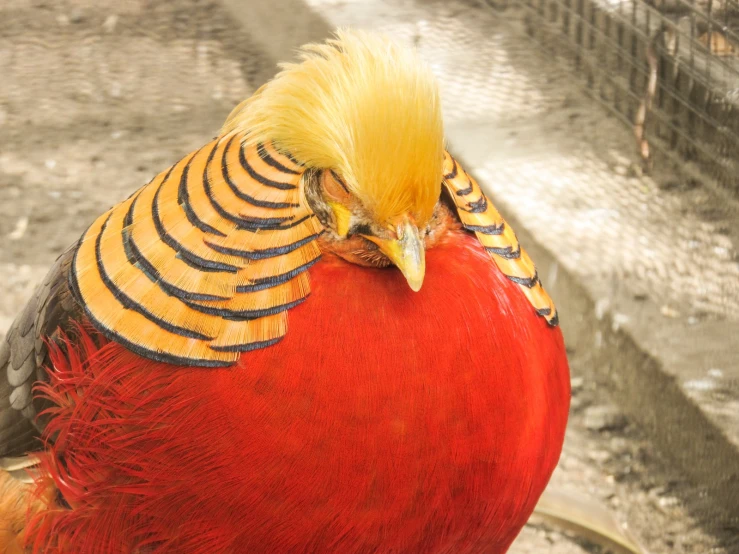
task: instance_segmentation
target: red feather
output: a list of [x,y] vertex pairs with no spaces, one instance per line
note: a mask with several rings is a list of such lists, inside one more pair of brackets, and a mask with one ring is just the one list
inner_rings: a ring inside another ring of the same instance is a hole
[[413,294],[399,271],[362,268],[329,256],[311,269],[313,293],[307,302],[291,311],[289,333],[278,345],[244,354],[238,367],[222,369],[184,368],[143,360],[115,343],[107,343],[81,329],[73,347],[54,350],[51,382],[39,391],[56,405],[45,438],[55,440],[44,463],[72,509],[45,513],[34,522],[35,552],[106,553],[130,552],[243,553],[504,553],[530,515],[557,462],[562,445],[569,404],[568,368],[560,331],[535,314],[517,286],[500,273],[474,237],[455,232],[428,253],[425,285]]

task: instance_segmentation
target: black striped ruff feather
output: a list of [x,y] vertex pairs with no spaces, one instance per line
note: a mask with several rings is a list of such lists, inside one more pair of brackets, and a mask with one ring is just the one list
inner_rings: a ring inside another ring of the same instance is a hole
[[[321,253],[315,241],[322,228],[305,201],[300,181],[306,168],[270,144],[242,146],[243,136],[235,132],[217,139],[173,165],[127,199],[99,217],[79,240],[70,275],[71,288],[93,325],[105,335],[145,357],[171,363],[208,367],[232,365],[242,353],[276,343],[287,331],[287,310],[303,302],[310,291],[307,269],[317,261]],[[513,232],[474,181],[447,152],[444,161],[444,178],[465,229],[474,232],[499,269],[520,288],[537,311],[553,326],[557,324],[557,312],[551,299],[543,289],[535,267]]]
[[[241,353],[273,344],[287,333],[287,311],[302,302],[309,293],[308,269],[321,255],[315,240],[323,229],[305,202],[302,186],[303,166],[271,144],[243,145],[243,136],[235,131],[215,140],[172,166],[124,201],[98,218],[80,239],[70,273],[71,288],[94,326],[109,338],[148,358],[177,364],[211,367],[235,364]],[[445,152],[443,181],[451,193],[463,226],[476,235],[499,269],[519,286],[538,313],[553,326],[557,325],[557,312],[550,297],[544,291],[534,265],[510,228],[476,183],[449,154]]]
[[338,171],[343,187],[367,209],[376,224],[387,225],[399,217],[411,217],[420,226],[427,225],[439,200],[442,177],[455,202],[462,224],[477,236],[500,270],[519,286],[536,310],[553,326],[558,319],[553,303],[542,287],[533,264],[512,231],[475,183],[443,148],[443,129],[438,91],[434,75],[415,54],[372,34],[345,31],[324,45],[304,46],[301,64],[283,66],[283,72],[233,111],[219,137],[172,166],[123,202],[98,218],[83,235],[76,249],[70,272],[70,287],[93,325],[103,334],[145,357],[177,364],[209,367],[235,364],[243,352],[273,344],[287,333],[287,311],[305,300],[309,292],[308,269],[321,254],[316,240],[323,228],[306,201],[303,183],[305,171]]
[[475,233],[480,242],[502,273],[519,286],[538,314],[544,317],[551,326],[558,325],[558,315],[552,300],[543,288],[534,263],[519,243],[514,231],[504,220],[500,214],[484,194],[477,183],[458,163],[449,153],[445,151],[444,162],[444,182],[457,208],[459,216],[464,228]]
[[143,356],[165,362],[208,367],[235,364],[242,352],[276,343],[287,331],[287,310],[302,302],[309,293],[308,268],[319,259],[320,251],[315,241],[322,228],[306,204],[300,183],[305,168],[269,144],[242,147],[243,136],[235,131],[215,140],[172,166],[124,201],[98,218],[81,238],[74,257],[70,278],[72,289],[94,326],[109,337]]

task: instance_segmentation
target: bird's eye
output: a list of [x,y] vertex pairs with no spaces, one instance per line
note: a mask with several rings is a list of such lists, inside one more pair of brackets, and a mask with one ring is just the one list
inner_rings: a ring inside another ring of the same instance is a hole
[[324,192],[330,200],[338,201],[344,203],[348,203],[352,196],[347,186],[341,177],[333,170],[323,172],[322,184]]
[[335,181],[342,187],[347,194],[351,193],[350,192],[345,182],[334,170],[330,170],[330,172]]
[[374,234],[369,224],[365,223],[357,223],[352,226],[349,231],[348,236],[355,235],[372,235]]

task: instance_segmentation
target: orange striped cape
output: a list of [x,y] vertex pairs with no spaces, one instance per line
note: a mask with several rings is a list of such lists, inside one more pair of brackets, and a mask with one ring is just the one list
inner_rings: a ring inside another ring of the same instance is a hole
[[465,171],[449,153],[445,151],[444,170],[444,182],[450,193],[457,208],[459,216],[464,228],[475,233],[478,239],[502,273],[519,286],[538,314],[544,317],[551,326],[558,326],[558,315],[552,300],[543,288],[533,261],[519,243],[515,233],[484,194],[475,180]]
[[[306,167],[270,143],[244,147],[244,134],[233,132],[216,139],[173,165],[124,201],[99,217],[82,236],[76,249],[70,275],[71,288],[93,325],[110,339],[147,358],[189,366],[215,367],[234,364],[243,352],[271,345],[286,335],[288,310],[304,301],[309,292],[308,268],[321,256],[316,240],[323,229],[305,201],[302,180]],[[475,233],[503,273],[519,284],[538,312],[556,325],[555,307],[542,288],[533,265],[511,231],[471,177],[447,154],[444,181],[456,202],[463,225]]]

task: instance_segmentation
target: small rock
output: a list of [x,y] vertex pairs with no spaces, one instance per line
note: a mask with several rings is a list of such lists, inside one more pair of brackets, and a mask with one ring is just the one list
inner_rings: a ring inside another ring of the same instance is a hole
[[629,322],[630,318],[626,314],[618,313],[614,313],[612,317],[612,328],[613,332],[617,332],[620,328]]
[[685,381],[684,386],[688,389],[695,391],[705,392],[715,390],[719,385],[710,379],[693,379],[691,380]]
[[110,33],[114,31],[118,21],[118,14],[113,14],[108,16],[105,20],[102,25],[103,29],[107,32]]
[[626,176],[629,172],[629,167],[625,165],[618,164],[618,165],[613,166],[613,171],[618,175],[622,176]]
[[679,500],[677,498],[669,496],[665,496],[658,499],[658,505],[662,508],[671,508],[676,506],[679,504]]
[[598,320],[602,320],[605,314],[608,310],[610,305],[610,298],[602,297],[597,300],[595,304],[595,315]]
[[730,259],[730,250],[722,246],[715,246],[713,249],[714,254],[722,259]]
[[629,443],[625,438],[621,437],[613,437],[610,441],[609,445],[612,452],[619,455],[626,454],[629,450]]
[[608,406],[591,406],[585,411],[584,420],[585,427],[590,430],[595,431],[620,430],[626,427],[627,423],[626,417],[615,408]]
[[587,454],[588,458],[600,464],[602,464],[607,461],[611,458],[611,453],[607,451],[603,450],[590,450]]
[[24,235],[28,227],[29,219],[26,215],[17,220],[15,227],[11,233],[9,233],[8,238],[13,241],[21,239]]
[[77,24],[81,23],[86,19],[82,11],[77,9],[73,9],[69,14],[68,18],[69,22],[73,24]]
[[661,314],[666,317],[675,318],[679,318],[681,313],[667,305],[663,305],[660,310]]

